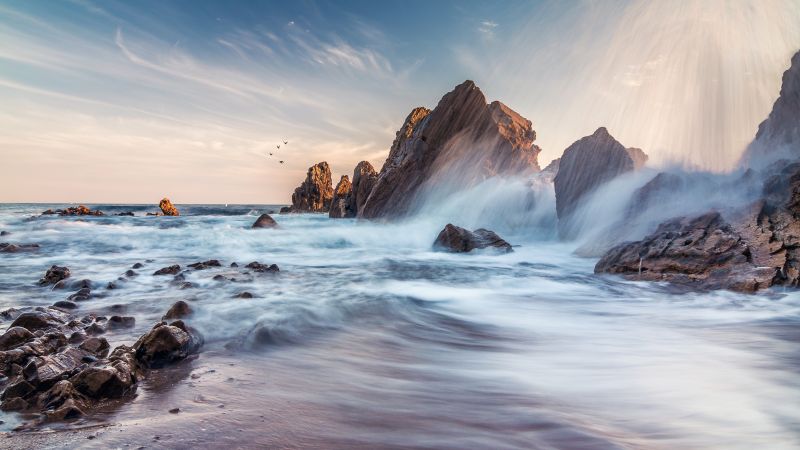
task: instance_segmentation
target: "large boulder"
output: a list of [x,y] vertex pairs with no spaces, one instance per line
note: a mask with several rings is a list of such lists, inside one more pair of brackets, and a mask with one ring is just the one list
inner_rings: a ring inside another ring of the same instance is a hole
[[755,138],[743,155],[743,163],[747,166],[759,166],[782,157],[795,158],[800,157],[800,50],[792,57],[790,67],[783,74],[780,93],[769,115],[759,126]]
[[342,175],[334,191],[329,213],[329,217],[334,218],[342,218],[349,217],[348,215],[347,200],[351,193],[352,186],[348,176],[346,175]]
[[[358,208],[357,216],[365,218],[396,218],[410,214],[423,189],[433,187],[441,177],[457,181],[460,187],[468,187],[490,176],[501,174],[520,174],[538,171],[537,155],[541,150],[533,144],[536,135],[530,122],[500,102],[487,103],[483,94],[473,82],[468,80],[443,97],[433,111],[422,107],[413,109],[398,132],[376,182],[364,205]],[[456,177],[446,177],[448,173],[461,175]]]
[[159,207],[161,211],[164,216],[179,216],[180,214],[178,210],[172,203],[168,198],[164,198],[159,202]]
[[277,228],[278,226],[277,222],[268,214],[263,214],[258,217],[258,219],[252,224],[251,228]]
[[642,150],[635,148],[626,148],[610,135],[605,127],[600,127],[591,135],[580,139],[567,148],[560,159],[554,181],[557,215],[559,219],[559,230],[562,236],[567,238],[572,237],[570,222],[571,216],[578,208],[583,200],[600,186],[620,175],[637,169],[643,166],[648,157]]
[[147,368],[158,368],[185,358],[199,349],[203,342],[201,336],[187,326],[182,321],[178,320],[168,325],[165,321],[158,323],[135,343],[133,347],[137,361]]
[[328,163],[323,161],[309,168],[305,180],[297,187],[292,195],[292,204],[289,210],[291,212],[328,212],[333,196],[333,191],[331,173]]
[[493,248],[505,252],[509,252],[513,251],[511,245],[492,231],[481,228],[471,231],[451,224],[447,224],[437,237],[433,245],[434,250],[460,253],[467,252],[477,249]]

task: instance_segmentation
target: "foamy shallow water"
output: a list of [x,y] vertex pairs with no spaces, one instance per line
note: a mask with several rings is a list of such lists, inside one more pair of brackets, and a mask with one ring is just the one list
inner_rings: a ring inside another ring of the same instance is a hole
[[[800,294],[785,291],[752,296],[729,293],[681,294],[665,286],[592,275],[594,260],[572,257],[572,247],[526,231],[501,233],[517,246],[514,253],[455,255],[431,252],[430,244],[446,222],[431,218],[394,225],[329,219],[322,215],[275,215],[279,230],[249,230],[257,215],[277,206],[183,206],[183,217],[143,217],[146,207],[95,205],[108,213],[135,209],[138,217],[62,218],[49,216],[29,219],[51,205],[4,205],[0,207],[0,229],[12,232],[0,241],[40,243],[39,252],[0,255],[0,307],[49,305],[68,296],[71,291],[53,291],[34,284],[52,263],[71,267],[73,279],[92,279],[97,297],[80,304],[79,313],[106,312],[111,305],[124,305],[136,319],[135,330],[105,335],[114,344],[129,343],[151,326],[177,300],[187,300],[197,313],[189,320],[207,339],[201,356],[157,375],[141,387],[136,398],[90,418],[90,422],[128,425],[95,441],[100,446],[114,446],[146,439],[150,446],[185,447],[204,443],[306,447],[597,448],[796,448],[800,443]],[[219,258],[224,267],[185,274],[197,288],[181,290],[167,278],[150,275],[160,267],[187,263]],[[280,265],[280,275],[246,274],[226,266],[235,261],[241,266],[252,261]],[[138,261],[146,266],[114,290],[104,289]],[[18,415],[1,413],[7,430],[20,422]],[[217,273],[237,278],[236,282],[214,281]],[[255,294],[253,299],[232,298],[242,290]],[[178,405],[182,414],[165,413]]]

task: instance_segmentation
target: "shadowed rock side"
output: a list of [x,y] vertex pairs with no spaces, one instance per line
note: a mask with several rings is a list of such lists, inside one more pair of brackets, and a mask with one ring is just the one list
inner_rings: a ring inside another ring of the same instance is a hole
[[655,232],[640,241],[623,243],[611,249],[596,265],[595,273],[619,273],[631,279],[644,280],[661,280],[690,285],[702,289],[727,289],[750,292],[776,285],[797,286],[800,278],[800,162],[788,165],[779,173],[764,182],[763,199],[735,212],[726,220],[717,212],[711,212],[692,219],[678,218],[662,223]]
[[287,212],[328,212],[333,196],[333,191],[331,173],[329,166],[327,162],[321,162],[309,168],[305,179],[298,188],[296,188],[292,196],[292,205]]
[[585,197],[603,184],[624,173],[641,168],[647,160],[647,156],[642,150],[635,148],[626,148],[611,136],[605,128],[601,126],[592,135],[582,138],[571,145],[565,150],[558,164],[558,171],[554,179],[557,215],[559,219],[559,231],[562,237],[572,237],[569,224],[570,218]]
[[471,231],[451,224],[447,224],[437,237],[433,245],[434,250],[460,253],[469,252],[475,249],[494,248],[503,252],[513,252],[512,246],[492,231],[481,228]]
[[347,217],[356,217],[358,213],[363,207],[376,184],[378,179],[378,174],[371,164],[367,161],[362,161],[357,164],[353,174],[351,190],[346,200]]
[[178,216],[180,215],[178,210],[171,202],[168,198],[164,198],[160,201],[159,206],[164,216]]
[[536,136],[529,121],[498,101],[488,104],[484,96],[472,81],[466,81],[443,97],[432,111],[422,107],[416,108],[411,112],[398,132],[376,183],[364,205],[358,208],[357,216],[367,218],[396,218],[408,215],[423,185],[434,177],[438,171],[462,160],[468,161],[470,171],[484,177],[502,173],[511,174],[538,171],[537,156],[541,149],[532,144]]
[[348,175],[342,175],[334,190],[333,196],[329,213],[329,217],[334,218],[344,218],[349,217],[347,211],[347,199],[351,192],[351,184]]
[[749,146],[742,159],[745,167],[763,165],[763,161],[770,162],[780,157],[796,158],[800,156],[800,50],[792,57],[790,67],[783,75],[780,93],[768,117],[759,126],[754,140]]
[[87,207],[83,205],[80,205],[76,207],[69,207],[65,209],[59,209],[55,210],[49,209],[43,212],[42,211],[42,215],[51,215],[56,214],[60,216],[84,216],[88,215],[95,216],[101,216],[105,215],[102,211],[98,210],[92,210]]

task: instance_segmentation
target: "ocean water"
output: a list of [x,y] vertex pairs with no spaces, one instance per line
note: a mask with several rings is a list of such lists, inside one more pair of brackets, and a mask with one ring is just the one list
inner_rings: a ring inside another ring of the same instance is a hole
[[[39,217],[41,211],[66,205],[0,204],[0,230],[12,232],[0,241],[41,244],[39,251],[0,255],[0,307],[48,306],[74,292],[40,287],[35,283],[53,263],[70,267],[73,280],[92,279],[94,298],[80,303],[76,313],[109,313],[111,305],[122,305],[136,320],[135,329],[106,333],[112,346],[135,341],[177,300],[186,300],[196,312],[186,321],[202,333],[206,343],[198,357],[156,373],[142,384],[134,399],[108,406],[71,427],[113,425],[120,428],[93,441],[103,448],[147,440],[149,446],[180,447],[215,445],[326,448],[798,448],[800,440],[800,295],[792,291],[745,295],[727,292],[685,293],[663,284],[635,282],[592,274],[595,260],[573,256],[574,246],[554,241],[551,233],[497,222],[499,232],[516,246],[513,253],[446,254],[431,251],[431,243],[446,222],[435,214],[395,224],[335,220],[316,214],[274,215],[280,229],[250,230],[257,215],[280,207],[265,205],[179,205],[181,217],[144,217],[155,206],[89,205],[109,213],[132,210],[137,217]],[[182,289],[168,277],[151,275],[156,269],[179,263],[194,288]],[[245,273],[244,265],[253,261],[280,266],[279,274]],[[1,428],[8,431],[27,418],[0,411]],[[186,264],[211,259],[220,259],[224,267],[193,271]],[[134,277],[122,276],[136,262],[144,264]],[[252,299],[233,298],[244,290],[255,295]],[[110,280],[118,284],[117,290],[104,289]],[[180,406],[180,415],[165,412]],[[229,281],[213,280],[222,273]]]

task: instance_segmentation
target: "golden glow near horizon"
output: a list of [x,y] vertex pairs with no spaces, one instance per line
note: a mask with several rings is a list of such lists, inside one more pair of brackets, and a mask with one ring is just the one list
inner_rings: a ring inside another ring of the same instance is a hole
[[[358,160],[367,159],[380,168],[402,120],[415,105],[433,106],[446,91],[467,78],[474,79],[490,100],[499,99],[535,123],[543,166],[574,141],[603,125],[626,146],[640,147],[650,155],[650,165],[676,164],[704,170],[730,170],[777,98],[781,73],[788,67],[790,55],[800,48],[800,3],[788,0],[696,1],[593,3],[531,5],[528,18],[510,30],[502,20],[477,20],[473,28],[478,44],[441,44],[454,63],[450,73],[429,73],[432,57],[426,54],[440,43],[428,42],[410,62],[393,60],[390,50],[403,36],[389,36],[360,20],[362,40],[348,39],[288,22],[273,30],[230,27],[210,37],[217,53],[202,52],[189,34],[174,40],[158,17],[131,24],[96,5],[81,12],[79,20],[61,22],[7,5],[0,7],[0,143],[4,174],[0,183],[0,202],[156,202],[166,195],[177,203],[285,203],[311,164],[325,160],[333,166],[334,178],[351,173]],[[265,155],[285,138],[291,143],[283,149],[285,166]]]

